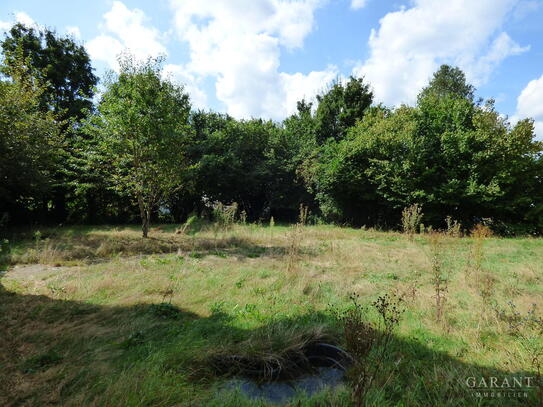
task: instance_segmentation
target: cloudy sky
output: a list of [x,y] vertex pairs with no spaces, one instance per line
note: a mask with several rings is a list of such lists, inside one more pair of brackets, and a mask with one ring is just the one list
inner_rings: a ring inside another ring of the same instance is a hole
[[365,76],[375,91],[376,101],[391,105],[414,102],[417,94],[441,63],[455,64],[463,69],[482,97],[496,99],[498,110],[514,119],[532,117],[536,119],[538,136],[543,136],[543,0],[221,0],[93,0],[2,0],[0,7],[0,31],[9,28],[14,21],[47,26],[72,35],[87,47],[99,76],[109,69],[116,69],[116,55],[127,47],[138,57],[162,54],[166,56],[166,70],[172,77],[186,85],[195,106],[227,112],[236,117],[265,117],[279,120],[294,111],[297,99],[313,97],[335,78],[351,75]]

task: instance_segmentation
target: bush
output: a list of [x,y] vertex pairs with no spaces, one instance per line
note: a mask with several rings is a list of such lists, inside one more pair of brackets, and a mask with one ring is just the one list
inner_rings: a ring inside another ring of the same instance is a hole
[[235,222],[238,209],[238,204],[235,202],[230,205],[226,205],[220,202],[215,202],[212,207],[213,207],[213,218],[218,226],[225,230],[229,229]]
[[422,207],[417,204],[413,204],[402,211],[402,228],[404,232],[410,236],[416,233],[419,229],[422,219],[423,215],[422,211]]

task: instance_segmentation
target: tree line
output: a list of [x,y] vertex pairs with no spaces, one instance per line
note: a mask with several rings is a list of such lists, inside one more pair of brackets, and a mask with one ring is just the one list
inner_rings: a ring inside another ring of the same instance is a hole
[[535,139],[533,120],[527,119],[512,125],[496,111],[493,101],[476,98],[474,89],[460,69],[443,64],[420,93],[414,106],[388,107],[375,103],[370,83],[355,77],[334,81],[311,102],[300,100],[295,113],[281,122],[259,119],[237,120],[226,114],[193,109],[186,89],[163,74],[160,58],[137,61],[128,53],[119,56],[119,73],[110,73],[99,85],[85,48],[70,37],[64,37],[47,28],[36,28],[15,24],[1,42],[2,52],[0,91],[0,224],[25,225],[36,223],[112,223],[141,222],[145,236],[151,221],[183,222],[192,212],[204,216],[213,202],[236,203],[251,221],[295,221],[300,203],[310,208],[311,221],[388,228],[399,227],[402,210],[416,203],[424,208],[424,224],[440,228],[448,216],[468,226],[485,221],[501,234],[540,234],[543,230],[543,144]]

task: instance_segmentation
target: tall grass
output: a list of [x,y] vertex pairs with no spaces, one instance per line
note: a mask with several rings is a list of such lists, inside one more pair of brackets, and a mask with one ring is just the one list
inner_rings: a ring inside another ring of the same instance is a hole
[[[429,233],[411,243],[399,233],[309,225],[302,219],[308,216],[300,216],[297,235],[292,235],[292,227],[276,225],[272,228],[235,224],[215,239],[211,224],[195,231],[176,234],[174,228],[165,226],[150,233],[150,239],[142,239],[138,228],[64,228],[12,244],[12,261],[50,261],[51,255],[39,255],[53,249],[64,266],[77,262],[78,267],[51,268],[34,264],[7,271],[0,284],[0,326],[0,406],[15,402],[24,405],[160,405],[236,407],[255,403],[222,390],[221,369],[210,368],[212,358],[227,366],[233,355],[239,373],[252,364],[289,363],[291,353],[309,337],[333,341],[351,352],[356,360],[347,383],[336,391],[302,399],[301,406],[444,406],[474,405],[474,397],[463,384],[468,376],[540,375],[542,335],[537,323],[542,296],[541,285],[543,246],[539,239],[496,239],[484,234],[457,238],[447,233]],[[480,275],[487,272],[494,276],[490,304],[495,319],[481,325],[480,310],[486,309]],[[480,400],[480,405],[512,406],[537,405],[537,389],[533,388],[526,399],[509,398]],[[400,297],[407,308],[397,324],[390,304]],[[398,293],[372,303],[376,293]],[[339,323],[333,309],[349,311]],[[356,306],[346,293],[356,292]],[[296,272],[285,272],[289,261]],[[310,334],[325,331],[326,337]],[[455,272],[466,268],[466,274]]]

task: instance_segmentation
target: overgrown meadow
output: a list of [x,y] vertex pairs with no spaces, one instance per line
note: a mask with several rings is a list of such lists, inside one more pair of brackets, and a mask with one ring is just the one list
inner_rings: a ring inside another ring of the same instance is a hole
[[3,276],[1,296],[0,397],[1,405],[192,406],[241,406],[268,405],[247,398],[224,383],[239,371],[218,369],[216,362],[224,355],[281,359],[281,355],[312,339],[331,341],[349,351],[356,360],[343,386],[307,398],[301,394],[290,406],[512,406],[537,405],[541,393],[537,378],[514,397],[480,396],[470,386],[471,380],[537,377],[543,343],[541,335],[541,285],[543,246],[538,238],[493,238],[483,226],[462,238],[455,228],[443,232],[403,233],[303,224],[292,226],[193,222],[183,227],[159,226],[152,228],[148,239],[142,239],[140,229],[128,227],[69,227],[21,232],[9,256],[10,270]]

